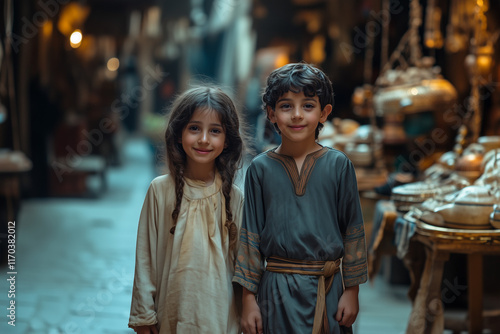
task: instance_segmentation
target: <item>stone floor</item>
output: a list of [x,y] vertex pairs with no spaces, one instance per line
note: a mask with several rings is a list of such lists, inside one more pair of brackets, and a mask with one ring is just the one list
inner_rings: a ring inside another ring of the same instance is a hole
[[[123,150],[123,163],[121,167],[109,169],[107,173],[108,191],[96,199],[56,198],[31,199],[23,201],[18,217],[16,229],[16,268],[15,295],[16,309],[15,328],[7,324],[9,282],[4,278],[0,281],[0,304],[3,313],[0,323],[0,333],[33,334],[79,333],[120,334],[133,333],[127,326],[133,277],[135,244],[138,217],[147,188],[155,173],[151,165],[151,153],[145,141],[140,139],[128,139]],[[360,313],[354,329],[356,334],[396,334],[404,332],[411,306],[406,296],[407,286],[395,286],[387,284],[384,279],[377,279],[374,285],[363,284],[360,293]],[[7,266],[1,266],[2,278],[7,276]]]

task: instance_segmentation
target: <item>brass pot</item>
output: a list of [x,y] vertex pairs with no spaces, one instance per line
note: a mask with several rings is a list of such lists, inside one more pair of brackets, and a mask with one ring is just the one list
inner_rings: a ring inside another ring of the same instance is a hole
[[447,80],[440,78],[426,79],[414,83],[403,84],[379,88],[373,97],[375,110],[378,116],[383,116],[387,114],[392,114],[400,112],[409,114],[427,111],[433,111],[446,110],[453,105],[457,99],[457,92],[454,86]]

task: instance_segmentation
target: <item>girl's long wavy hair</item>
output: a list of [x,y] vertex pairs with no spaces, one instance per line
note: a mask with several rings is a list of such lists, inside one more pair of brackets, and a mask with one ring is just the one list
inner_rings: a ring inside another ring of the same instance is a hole
[[240,121],[238,112],[231,98],[218,87],[204,86],[189,89],[178,97],[172,105],[165,134],[166,153],[170,174],[174,177],[176,198],[175,207],[172,213],[173,226],[170,232],[174,233],[182,202],[186,161],[186,154],[181,144],[182,132],[187,125],[196,110],[210,110],[218,113],[225,135],[225,144],[227,145],[221,154],[215,159],[215,166],[221,177],[222,183],[222,189],[225,200],[226,220],[225,225],[228,229],[229,241],[229,247],[234,248],[238,235],[237,227],[234,223],[230,205],[232,185],[244,151],[244,145],[240,131]]

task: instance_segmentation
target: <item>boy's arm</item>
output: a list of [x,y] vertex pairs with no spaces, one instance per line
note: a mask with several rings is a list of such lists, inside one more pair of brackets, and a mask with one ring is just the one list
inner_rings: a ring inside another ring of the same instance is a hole
[[337,315],[336,313],[335,318],[341,326],[351,327],[355,320],[359,311],[359,300],[358,302],[359,285],[355,285],[357,286],[346,287],[344,292],[339,301]]
[[349,161],[346,166],[339,187],[339,193],[342,194],[342,198],[339,202],[338,208],[341,231],[343,236],[344,254],[342,262],[342,275],[345,288],[356,286],[366,282],[368,278],[367,267],[367,257],[365,237],[363,218],[357,186],[355,171],[351,162]]
[[339,212],[341,216],[344,250],[344,254],[342,264],[342,275],[345,289],[339,301],[336,319],[340,325],[348,327],[352,326],[356,318],[359,311],[359,303],[358,299],[359,289],[359,284],[367,282],[367,258],[363,218],[360,203],[355,172],[354,168],[351,162],[349,161],[344,171],[344,176],[340,185],[340,192],[343,196],[339,204]]
[[243,333],[248,334],[263,334],[262,325],[262,319],[260,309],[255,298],[255,294],[243,287],[242,300],[242,311],[241,324]]

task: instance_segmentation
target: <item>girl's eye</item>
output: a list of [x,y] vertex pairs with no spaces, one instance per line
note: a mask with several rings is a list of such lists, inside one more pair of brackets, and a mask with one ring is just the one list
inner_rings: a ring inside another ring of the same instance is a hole
[[199,129],[199,127],[195,125],[192,125],[191,127],[190,125],[188,129],[191,131],[198,131]]
[[223,132],[219,129],[212,129],[212,132],[215,134],[219,134]]

